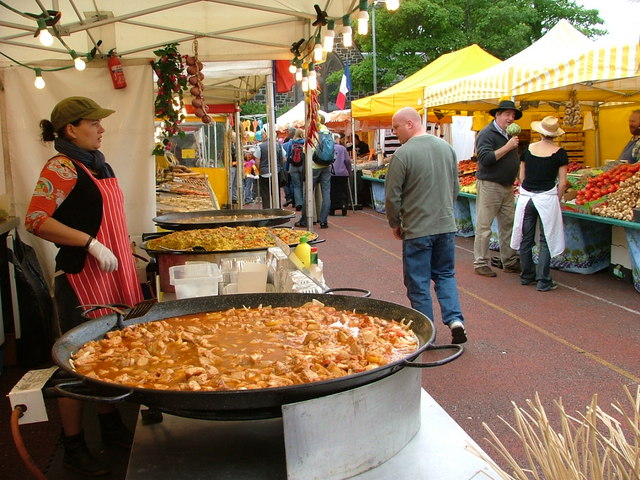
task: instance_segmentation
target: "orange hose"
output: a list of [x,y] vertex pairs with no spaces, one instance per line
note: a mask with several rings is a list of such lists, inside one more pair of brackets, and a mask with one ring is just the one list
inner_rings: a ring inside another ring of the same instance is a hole
[[23,414],[25,410],[24,406],[18,405],[13,410],[11,418],[11,428],[13,439],[19,454],[25,464],[31,473],[39,480],[47,480],[46,476],[45,476],[35,463],[27,451],[21,436],[19,429],[19,419]]

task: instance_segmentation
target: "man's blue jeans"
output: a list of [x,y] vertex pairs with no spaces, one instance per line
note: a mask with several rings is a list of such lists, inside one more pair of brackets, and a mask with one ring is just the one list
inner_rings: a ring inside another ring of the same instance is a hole
[[434,281],[435,291],[440,307],[442,320],[446,325],[455,320],[464,321],[460,306],[454,269],[455,265],[455,233],[451,232],[403,240],[403,260],[404,282],[411,306],[433,320],[433,309],[430,288],[431,281]]
[[[330,195],[331,170],[329,167],[312,169],[313,175],[313,192],[319,183],[321,189],[322,197],[322,202],[318,220],[322,224],[327,223],[331,200]],[[306,197],[305,195],[301,219],[301,224],[307,224],[306,211]]]
[[304,165],[298,166],[291,165],[289,168],[289,172],[291,180],[291,185],[292,187],[295,206],[303,205],[303,189],[304,169]]

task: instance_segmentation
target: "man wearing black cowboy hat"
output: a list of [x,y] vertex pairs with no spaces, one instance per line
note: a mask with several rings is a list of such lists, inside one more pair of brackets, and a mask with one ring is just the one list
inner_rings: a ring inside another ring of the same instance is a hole
[[517,135],[511,136],[505,132],[509,125],[522,117],[522,113],[515,105],[513,101],[503,99],[498,106],[488,112],[496,119],[478,133],[476,141],[476,148],[478,160],[477,183],[476,220],[474,247],[474,265],[475,273],[488,277],[495,277],[496,273],[489,267],[489,244],[493,220],[497,218],[498,222],[500,255],[504,271],[510,273],[521,273],[518,253],[509,246],[515,211],[513,185],[519,170],[518,141]]

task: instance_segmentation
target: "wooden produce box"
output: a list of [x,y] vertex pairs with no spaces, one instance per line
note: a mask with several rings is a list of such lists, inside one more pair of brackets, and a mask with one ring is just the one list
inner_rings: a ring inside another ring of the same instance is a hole
[[568,151],[573,151],[577,150],[582,151],[584,147],[584,146],[583,142],[572,142],[564,141],[560,142],[560,147],[561,147]]

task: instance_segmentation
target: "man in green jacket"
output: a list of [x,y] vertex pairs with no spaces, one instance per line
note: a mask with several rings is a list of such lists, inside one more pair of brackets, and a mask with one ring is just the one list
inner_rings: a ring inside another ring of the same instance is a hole
[[467,341],[464,319],[459,302],[455,272],[455,233],[457,229],[454,214],[454,205],[459,189],[457,162],[455,152],[447,142],[425,132],[419,113],[409,106],[397,111],[392,120],[393,129],[402,145],[393,154],[385,181],[385,207],[387,219],[395,237],[403,242],[403,260],[404,282],[411,306],[433,320],[433,309],[429,282],[434,282],[443,323],[451,329],[452,343],[459,344]]

